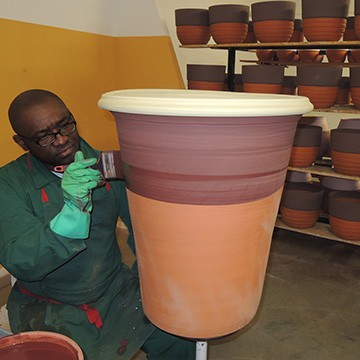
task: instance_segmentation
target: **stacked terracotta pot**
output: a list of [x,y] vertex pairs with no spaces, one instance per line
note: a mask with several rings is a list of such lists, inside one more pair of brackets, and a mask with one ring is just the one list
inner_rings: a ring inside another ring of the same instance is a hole
[[214,90],[221,91],[225,90],[226,76],[226,67],[222,65],[191,64],[187,64],[187,77],[188,89],[193,90]]

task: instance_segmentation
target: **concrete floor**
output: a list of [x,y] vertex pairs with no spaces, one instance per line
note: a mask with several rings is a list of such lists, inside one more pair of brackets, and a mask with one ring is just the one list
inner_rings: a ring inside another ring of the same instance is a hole
[[[283,230],[275,230],[270,256],[262,300],[256,317],[249,325],[235,334],[216,340],[209,341],[208,360],[352,360],[360,360],[360,247],[308,236]],[[147,357],[140,351],[133,360],[143,360]],[[121,228],[119,232],[120,238],[125,234]],[[128,261],[133,261],[129,253]]]

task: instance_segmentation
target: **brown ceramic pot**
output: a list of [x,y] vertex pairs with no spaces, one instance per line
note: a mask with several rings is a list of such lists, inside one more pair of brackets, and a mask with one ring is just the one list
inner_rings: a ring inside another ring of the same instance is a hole
[[327,214],[329,211],[329,196],[331,192],[336,191],[360,191],[360,181],[331,177],[330,176],[321,178],[321,184],[324,190],[322,202],[322,208],[323,212]]
[[360,109],[360,67],[351,67],[350,70],[350,88],[351,98],[356,108]]
[[326,55],[329,63],[342,63],[345,61],[347,54],[347,50],[341,49],[329,49],[327,50],[326,51]]
[[280,212],[282,221],[288,226],[296,228],[309,228],[314,226],[320,214],[321,203],[323,192],[322,186],[312,183],[294,183],[286,183],[284,187],[283,193],[280,206]]
[[319,151],[317,158],[317,159],[321,159],[324,156],[329,153],[330,137],[330,130],[326,119],[324,116],[306,115],[301,118],[299,122],[299,125],[309,125],[318,126],[322,128],[321,139]]
[[336,101],[342,76],[342,67],[337,65],[324,67],[322,66],[309,66],[297,67],[298,95],[307,96],[313,104],[315,108],[328,108],[334,105]]
[[52,332],[44,331],[29,331],[7,336],[0,339],[0,358],[5,360],[8,359],[16,359],[20,360],[24,359],[29,360],[50,359],[75,360],[83,360],[84,358],[83,353],[79,346],[71,339],[64,335]]
[[360,240],[360,192],[350,192],[334,191],[329,196],[329,220],[331,231],[336,235],[341,238],[349,240],[358,241]]
[[295,10],[296,3],[293,1],[266,1],[264,2],[257,2],[252,4],[251,7],[252,18],[255,36],[259,42],[287,42],[290,40],[294,30]]
[[307,63],[321,63],[323,59],[323,55],[320,52],[320,50],[299,50],[298,53],[299,58],[300,62]]
[[297,91],[297,80],[296,76],[284,76],[283,84],[282,89],[282,93],[285,94],[292,95],[296,95]]
[[203,44],[207,44],[210,38],[209,15],[209,11],[206,9],[196,9],[188,8],[186,9],[176,9],[175,13],[176,33],[179,40],[182,45]]
[[302,15],[303,21],[302,23],[304,35],[308,41],[339,41],[342,37],[345,31],[349,8],[350,0],[302,0]]
[[282,86],[284,78],[284,66],[258,65],[243,65],[242,68],[243,84],[245,92],[251,92],[270,93],[281,94],[282,90]]
[[226,67],[222,65],[216,65],[194,64],[187,64],[187,73],[188,89],[195,90],[216,90],[221,91],[226,89],[225,85],[226,77]]
[[214,40],[218,44],[229,44],[242,43],[245,39],[248,33],[249,11],[249,6],[233,4],[227,4],[223,5],[214,5],[209,7],[209,11],[210,33]]
[[303,42],[304,40],[304,36],[302,26],[302,19],[295,19],[294,22],[294,30],[289,42]]
[[[292,139],[300,116],[313,108],[308,99],[295,96],[180,90],[159,90],[149,89],[117,91],[103,95],[99,102],[100,107],[111,111],[116,119],[130,210],[135,238],[143,308],[150,321],[163,330],[176,335],[197,339],[207,339],[229,334],[243,327],[253,319],[260,301],[272,236],[285,177]],[[257,144],[262,144],[260,152]]]
[[298,125],[296,130],[292,148],[290,158],[289,165],[295,167],[306,167],[311,166],[318,156],[321,142],[322,130],[321,126],[305,125]]
[[360,176],[360,129],[341,129],[331,129],[330,141],[331,155],[333,165],[335,170],[340,173],[353,176]]
[[349,16],[348,15],[346,28],[343,36],[343,40],[346,41],[357,41],[358,39],[355,29],[355,16]]
[[342,77],[340,84],[339,92],[336,100],[335,104],[340,105],[347,105],[351,103],[350,88],[350,78],[348,77]]

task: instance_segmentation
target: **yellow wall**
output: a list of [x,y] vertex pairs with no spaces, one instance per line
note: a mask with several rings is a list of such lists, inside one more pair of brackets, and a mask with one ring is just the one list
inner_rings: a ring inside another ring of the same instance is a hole
[[109,149],[118,148],[116,130],[112,115],[98,108],[97,103],[102,93],[113,90],[128,88],[184,88],[183,82],[169,37],[113,37],[26,23],[4,19],[0,19],[0,41],[1,45],[0,68],[0,167],[23,152],[12,140],[13,132],[8,123],[7,110],[10,103],[17,94],[29,88],[41,88],[50,90],[62,97],[77,119],[81,135],[95,147],[101,149]]

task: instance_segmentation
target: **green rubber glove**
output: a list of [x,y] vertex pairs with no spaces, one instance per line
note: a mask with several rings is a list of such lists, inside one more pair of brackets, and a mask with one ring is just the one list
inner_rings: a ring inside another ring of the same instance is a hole
[[84,159],[82,152],[78,151],[75,155],[75,160],[67,168],[64,173],[61,184],[64,196],[64,205],[61,211],[50,221],[50,228],[56,233],[65,237],[77,239],[84,239],[88,237],[90,225],[90,212],[92,208],[91,195],[91,191],[102,181],[102,177],[99,171],[89,168],[98,161],[94,158]]

